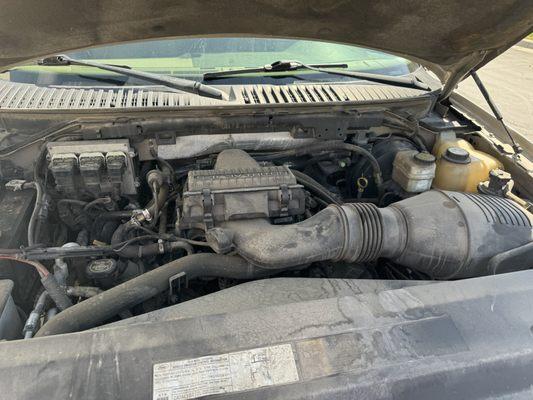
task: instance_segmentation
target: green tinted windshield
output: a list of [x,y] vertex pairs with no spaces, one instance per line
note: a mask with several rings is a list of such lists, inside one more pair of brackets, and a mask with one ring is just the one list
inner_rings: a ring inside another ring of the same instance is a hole
[[[278,60],[296,60],[307,64],[344,63],[349,67],[345,70],[360,71],[391,75],[405,75],[416,69],[417,65],[405,59],[381,52],[353,46],[314,41],[264,38],[195,38],[191,39],[173,39],[149,41],[106,46],[68,53],[73,58],[89,60],[120,65],[126,65],[136,69],[169,75],[195,77],[207,72],[238,68],[255,67],[271,63]],[[15,81],[42,84],[60,84],[77,85],[90,83],[107,84],[126,83],[127,79],[122,81],[114,74],[81,66],[47,67],[29,65],[11,70],[9,79]],[[344,80],[343,78],[327,76],[326,80]],[[310,72],[298,72],[298,75],[317,74]],[[128,84],[136,83],[129,80]]]

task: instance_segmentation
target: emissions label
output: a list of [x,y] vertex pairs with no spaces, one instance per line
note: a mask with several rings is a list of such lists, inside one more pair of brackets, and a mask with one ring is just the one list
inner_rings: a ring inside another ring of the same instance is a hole
[[153,400],[181,400],[192,399],[204,396],[241,391],[276,385],[286,384],[299,381],[299,377],[291,344],[284,344],[249,350],[164,363],[155,364],[153,370]]

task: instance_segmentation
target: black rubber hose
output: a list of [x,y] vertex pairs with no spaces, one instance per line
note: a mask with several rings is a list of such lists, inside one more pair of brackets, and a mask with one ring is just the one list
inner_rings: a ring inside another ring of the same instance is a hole
[[67,309],[73,305],[65,290],[63,287],[61,287],[55,278],[53,274],[49,274],[44,277],[40,279],[43,286],[58,308],[63,311]]
[[[150,208],[150,213],[152,216],[152,220],[150,224],[151,228],[152,227],[156,226],[159,214],[159,206],[160,206],[159,202],[158,189],[156,185],[152,183],[151,188],[153,199],[153,204],[151,210]],[[166,197],[165,200],[166,202]]]
[[86,204],[83,208],[83,212],[88,212],[91,208],[95,207],[102,206],[108,210],[109,210],[116,207],[116,206],[113,202],[113,200],[109,197],[101,197],[103,198],[98,198]]
[[81,331],[92,328],[99,325],[113,317],[123,310],[130,308],[147,300],[169,289],[169,280],[184,273],[189,280],[198,277],[221,277],[237,279],[249,279],[263,277],[273,272],[266,270],[251,265],[240,257],[204,253],[187,256],[171,262],[139,276],[88,299],[77,304],[63,311],[50,320],[37,332],[36,337]]
[[105,222],[98,233],[92,237],[95,238],[100,241],[106,243],[110,243],[113,234],[116,230],[120,224],[119,221],[115,220],[112,220]]
[[27,235],[28,239],[28,246],[31,246],[35,244],[36,234],[36,226],[39,222],[39,214],[41,210],[43,198],[45,194],[45,188],[39,175],[42,170],[42,164],[45,160],[47,149],[46,145],[41,145],[39,154],[33,168],[34,181],[23,184],[23,189],[31,188],[36,190],[36,196],[33,210],[28,225]]
[[194,254],[194,249],[191,244],[183,241],[175,241],[173,242],[167,242],[162,244],[158,243],[136,246],[131,245],[115,250],[117,255],[124,258],[140,258],[152,256],[166,253],[170,253],[176,250],[181,249],[185,251],[189,255]]
[[157,221],[158,215],[158,210],[160,210],[164,205],[168,197],[169,189],[168,185],[163,185],[156,193],[157,195],[151,203],[147,208],[147,209],[150,213],[152,216],[154,221]]
[[[398,130],[403,130],[403,133],[397,132],[393,133],[396,135],[400,135],[412,141],[416,144],[420,151],[428,151],[426,146],[424,142],[421,138],[419,132],[419,121],[412,121],[408,119],[389,111],[385,111],[384,114],[386,117],[382,125]],[[394,125],[398,122],[401,126]]]
[[290,170],[296,178],[297,182],[301,184],[306,187],[309,191],[313,193],[329,204],[335,204],[340,205],[341,203],[333,194],[322,185],[318,182],[309,176],[304,173],[297,170]]
[[82,229],[82,230],[78,232],[78,234],[76,238],[76,243],[77,243],[81,246],[88,246],[89,244],[89,233],[86,229]]
[[160,235],[164,235],[166,233],[167,225],[168,210],[167,206],[168,204],[168,200],[167,200],[161,209],[159,220],[159,227],[158,232]]
[[42,205],[43,194],[44,192],[42,186],[39,182],[35,181],[35,182],[26,183],[24,188],[32,188],[36,190],[36,196],[33,210],[28,225],[27,236],[28,246],[31,246],[35,244],[35,234],[39,211]]
[[383,182],[381,169],[377,160],[370,152],[359,146],[339,141],[327,141],[313,144],[294,149],[279,152],[268,157],[271,159],[300,156],[307,154],[314,154],[320,151],[329,151],[344,150],[356,154],[358,154],[368,159],[372,168],[375,181],[378,188],[380,188]]
[[[306,220],[297,223],[285,225],[272,225],[266,220],[237,220],[224,223],[222,230],[226,232],[226,236],[231,238],[238,254],[252,264],[266,269],[270,268],[277,269],[308,264],[312,262],[337,259],[342,255],[347,239],[346,229],[349,224],[346,220],[344,209],[335,205],[330,205]],[[360,237],[353,238],[357,243],[361,243]],[[208,242],[215,239],[208,234]],[[358,220],[356,218],[355,223],[357,229]]]
[[120,225],[115,231],[112,236],[111,243],[112,244],[116,244],[124,241],[125,239],[126,233],[136,225],[133,225],[131,221],[129,221],[125,223]]
[[70,205],[74,205],[82,208],[86,206],[88,204],[87,202],[75,199],[61,199],[57,201],[57,207],[59,208],[64,207]]

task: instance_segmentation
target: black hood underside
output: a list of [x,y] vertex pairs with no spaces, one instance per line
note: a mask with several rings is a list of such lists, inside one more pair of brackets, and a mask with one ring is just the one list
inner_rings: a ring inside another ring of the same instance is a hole
[[4,68],[34,58],[75,49],[114,43],[179,36],[257,36],[303,38],[353,44],[386,51],[417,61],[433,70],[444,81],[460,73],[479,66],[500,54],[530,32],[533,28],[533,8],[530,0],[503,0],[488,2],[484,0],[450,0],[406,1],[370,0],[353,1],[347,0],[190,0],[180,1],[128,0],[99,0],[78,2],[74,5],[68,0],[50,0],[38,2],[30,0],[4,1],[0,15],[0,67]]

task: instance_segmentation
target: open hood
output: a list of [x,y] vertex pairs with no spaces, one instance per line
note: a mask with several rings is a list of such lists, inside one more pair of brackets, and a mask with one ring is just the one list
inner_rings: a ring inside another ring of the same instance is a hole
[[233,36],[237,35],[303,38],[354,44],[386,51],[417,61],[434,71],[443,82],[454,80],[497,56],[533,29],[533,8],[530,0],[500,0],[494,3],[483,0],[431,0],[422,2],[415,0],[396,2],[385,0],[189,0],[178,1],[134,0],[95,0],[72,3],[68,0],[19,0],[4,2],[0,15],[0,67],[5,68],[34,58],[81,48],[113,43],[177,36]]

